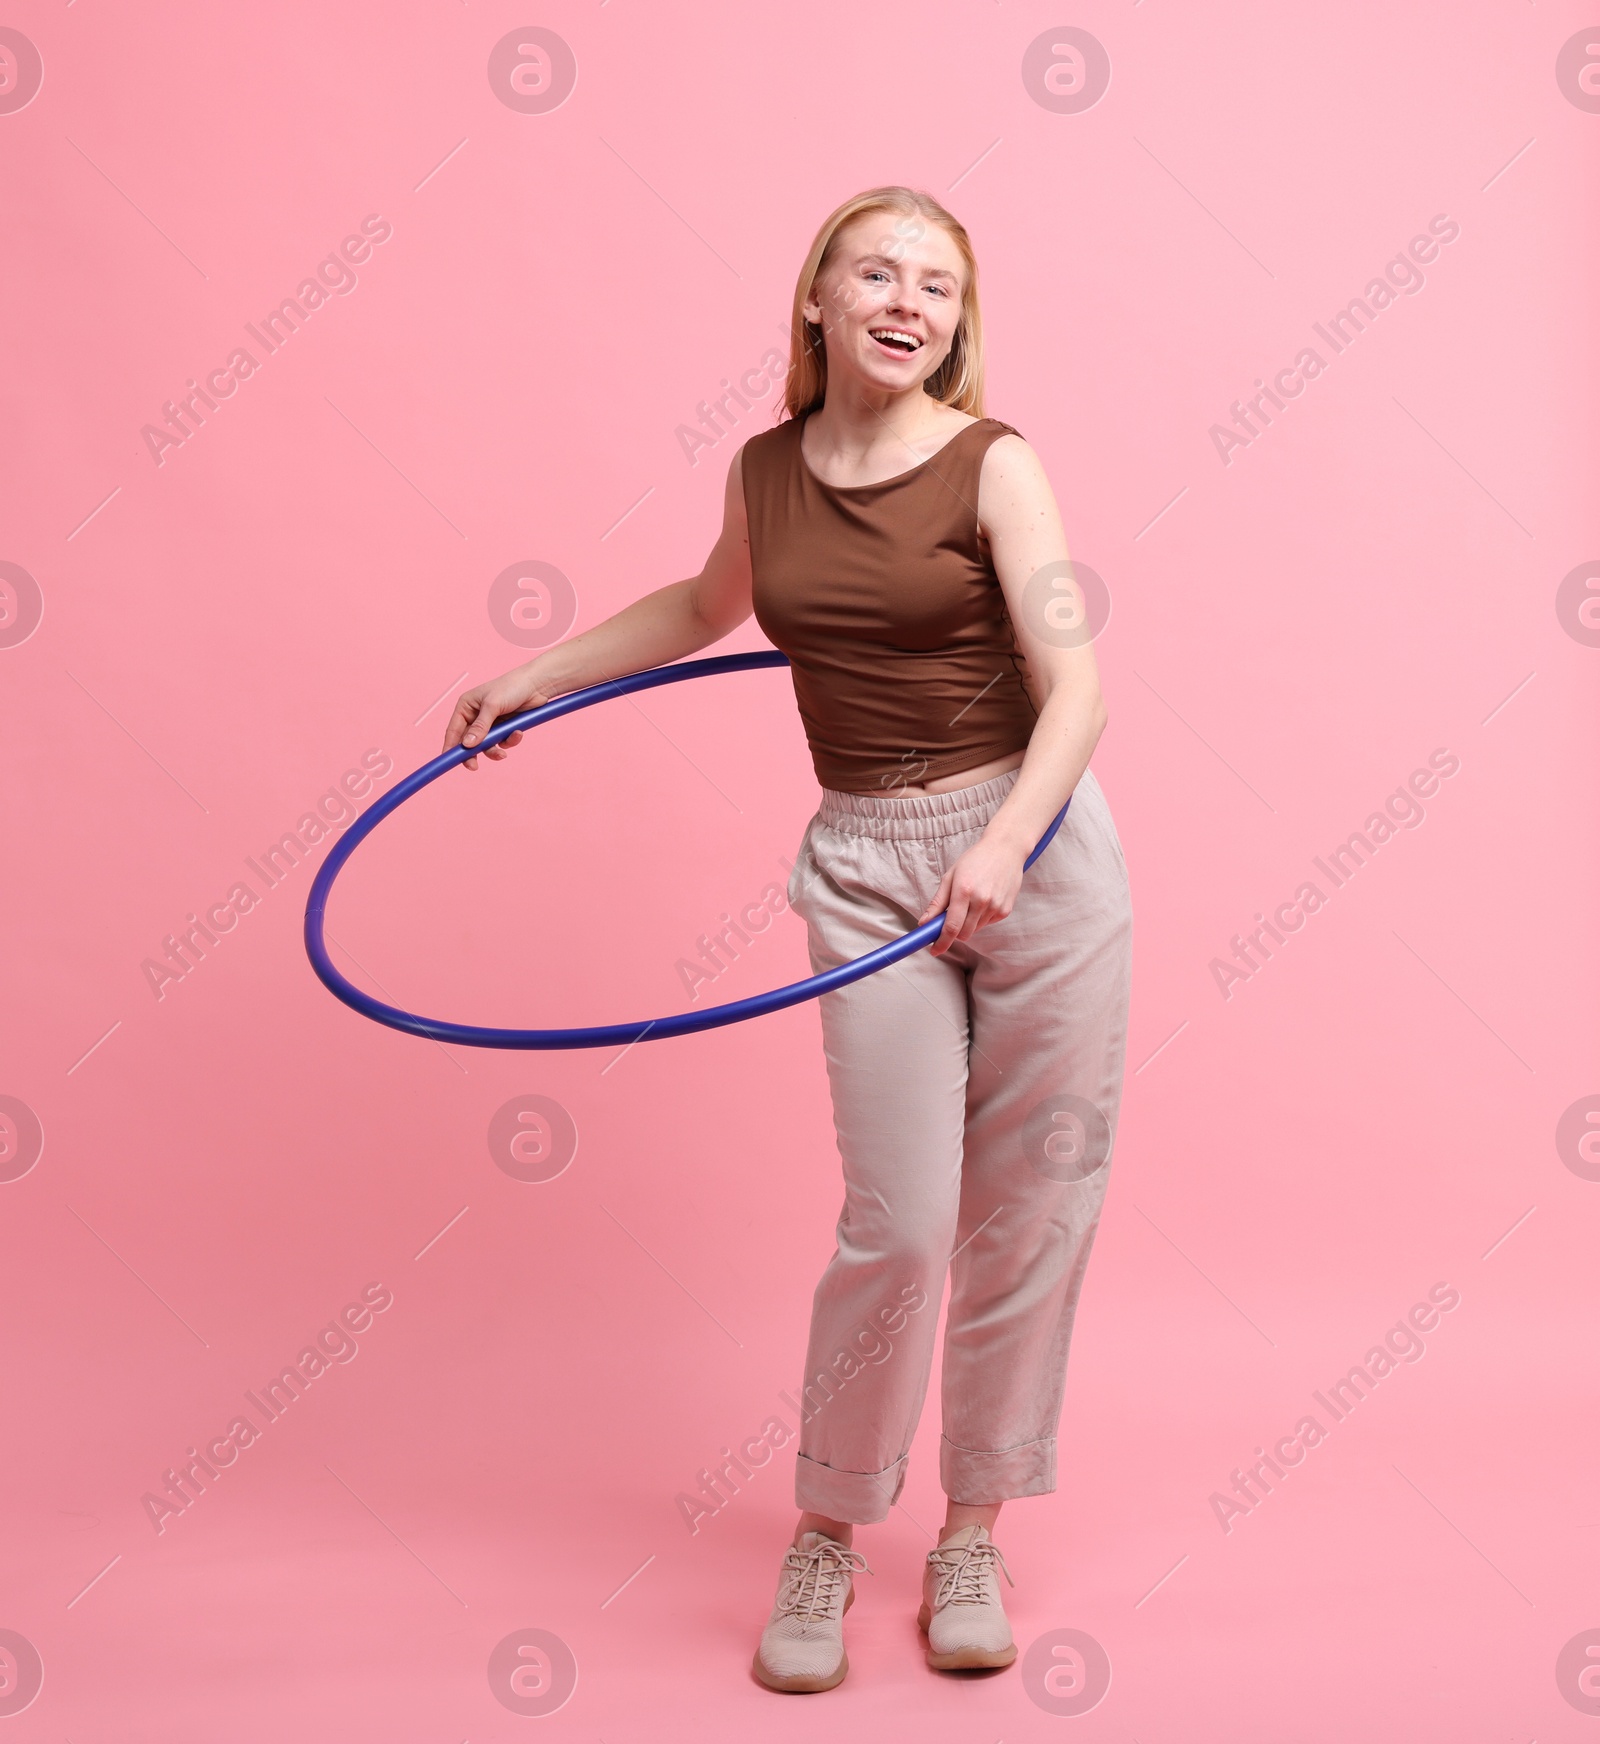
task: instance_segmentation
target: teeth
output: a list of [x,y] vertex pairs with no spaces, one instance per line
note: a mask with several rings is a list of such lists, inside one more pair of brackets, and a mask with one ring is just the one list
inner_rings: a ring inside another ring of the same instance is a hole
[[899,344],[910,350],[920,349],[922,342],[914,336],[891,330],[869,330],[873,338]]

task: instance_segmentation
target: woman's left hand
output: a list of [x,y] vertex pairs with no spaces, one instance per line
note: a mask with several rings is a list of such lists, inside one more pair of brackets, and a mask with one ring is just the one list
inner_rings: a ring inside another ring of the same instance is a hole
[[983,838],[959,857],[941,881],[937,894],[919,919],[918,925],[947,910],[944,928],[929,950],[936,956],[944,954],[956,941],[970,939],[981,926],[1006,918],[1013,908],[1021,886],[1025,854],[1005,845]]

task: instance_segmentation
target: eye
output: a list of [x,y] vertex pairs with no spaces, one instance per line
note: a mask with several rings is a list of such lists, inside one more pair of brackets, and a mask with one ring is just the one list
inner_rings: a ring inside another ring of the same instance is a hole
[[876,277],[887,280],[888,274],[881,269],[867,269],[865,276],[869,278]]

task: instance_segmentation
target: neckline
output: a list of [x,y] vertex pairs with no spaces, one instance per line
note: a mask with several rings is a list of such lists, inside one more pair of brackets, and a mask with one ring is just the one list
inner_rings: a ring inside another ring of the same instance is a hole
[[979,418],[954,434],[930,456],[905,472],[869,484],[854,486],[835,486],[821,479],[806,461],[803,450],[803,430],[806,422],[812,414],[808,412],[804,418],[796,421],[796,435],[795,444],[798,461],[803,472],[814,484],[825,490],[850,493],[876,490],[908,480],[920,473],[958,441],[979,425],[991,421],[987,418]]

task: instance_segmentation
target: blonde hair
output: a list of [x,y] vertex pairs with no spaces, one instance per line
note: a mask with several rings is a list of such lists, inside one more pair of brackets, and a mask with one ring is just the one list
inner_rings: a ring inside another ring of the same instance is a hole
[[798,275],[791,316],[791,355],[784,395],[784,410],[794,418],[823,405],[828,380],[823,325],[806,320],[802,309],[837,251],[839,235],[845,225],[861,215],[879,212],[901,216],[891,243],[922,231],[903,228],[903,219],[928,220],[943,227],[955,243],[967,269],[961,315],[947,356],[923,387],[930,396],[974,417],[983,417],[983,348],[976,258],[968,232],[941,203],[927,193],[900,185],[866,190],[839,206],[820,227]]

